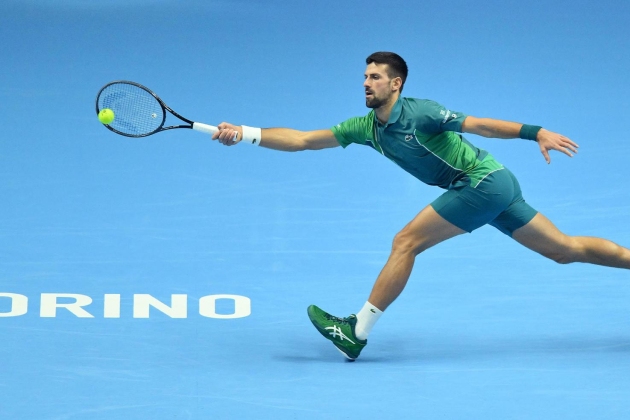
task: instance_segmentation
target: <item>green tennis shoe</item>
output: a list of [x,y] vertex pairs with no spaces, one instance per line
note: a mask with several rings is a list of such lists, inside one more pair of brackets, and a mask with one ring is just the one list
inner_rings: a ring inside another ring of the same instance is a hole
[[307,310],[309,318],[317,330],[326,338],[331,341],[344,356],[352,362],[359,356],[361,351],[367,344],[367,339],[361,340],[356,337],[355,330],[357,319],[354,314],[346,318],[339,318],[331,315],[314,305],[310,305]]

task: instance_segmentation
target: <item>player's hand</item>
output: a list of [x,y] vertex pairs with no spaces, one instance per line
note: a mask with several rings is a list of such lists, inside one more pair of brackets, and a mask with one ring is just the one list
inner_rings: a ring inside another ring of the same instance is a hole
[[570,157],[573,157],[573,154],[577,153],[579,146],[574,142],[568,138],[560,134],[542,128],[538,133],[537,140],[540,150],[548,164],[551,162],[549,151],[554,150],[560,151]]
[[242,126],[236,126],[229,123],[223,122],[218,125],[219,131],[212,135],[212,140],[218,140],[222,144],[227,146],[231,146],[239,142],[242,138]]

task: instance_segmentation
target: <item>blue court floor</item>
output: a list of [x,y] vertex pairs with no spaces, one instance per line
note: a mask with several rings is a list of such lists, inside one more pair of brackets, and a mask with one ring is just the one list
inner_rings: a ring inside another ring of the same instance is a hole
[[[0,417],[10,419],[190,419],[205,418],[350,419],[370,416],[378,418],[573,419],[624,418],[630,415],[630,318],[628,273],[618,270],[580,265],[558,266],[522,248],[489,226],[441,245],[420,256],[407,289],[379,321],[360,360],[350,364],[312,328],[306,316],[306,307],[313,302],[340,316],[359,311],[387,255],[391,237],[420,207],[430,189],[417,191],[414,183],[370,193],[359,186],[311,179],[308,168],[293,175],[307,157],[279,157],[274,168],[287,178],[250,181],[246,169],[221,181],[212,175],[227,153],[253,160],[253,150],[222,149],[193,133],[163,133],[161,138],[130,143],[96,126],[90,148],[100,148],[98,161],[48,162],[51,176],[29,179],[27,168],[2,188],[8,200],[2,211],[0,274],[1,351]],[[592,234],[600,232],[623,242],[630,227],[620,215],[628,211],[628,203],[594,222],[591,216],[606,211],[579,194],[540,200],[562,226]],[[115,170],[108,170],[103,153],[123,156]],[[59,173],[77,169],[83,173],[72,182]],[[191,164],[168,163],[172,152]],[[567,217],[566,201],[581,209]],[[169,135],[187,144],[184,152]],[[323,152],[324,161],[335,153]]]

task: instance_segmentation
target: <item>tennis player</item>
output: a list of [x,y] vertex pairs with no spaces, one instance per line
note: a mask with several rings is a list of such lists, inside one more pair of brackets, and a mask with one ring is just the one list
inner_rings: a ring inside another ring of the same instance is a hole
[[449,109],[431,100],[401,97],[408,72],[406,63],[399,55],[389,52],[376,52],[367,58],[364,85],[366,106],[372,109],[366,116],[351,118],[329,129],[304,132],[286,128],[265,129],[221,123],[213,138],[228,146],[244,141],[280,151],[316,150],[340,146],[344,148],[353,143],[370,147],[391,160],[422,182],[442,188],[445,192],[425,208],[394,237],[391,255],[377,278],[367,302],[357,314],[342,318],[331,315],[312,304],[308,309],[308,316],[319,332],[330,341],[350,360],[356,359],[367,344],[367,337],[383,312],[400,294],[408,281],[417,255],[440,242],[489,224],[528,248],[561,264],[580,262],[630,269],[630,250],[605,239],[566,235],[524,200],[518,181],[511,172],[486,151],[476,147],[458,133],[471,133],[485,137],[506,139],[519,138],[536,142],[545,160],[550,163],[549,151],[555,150],[572,157],[579,146],[567,137],[537,126],[486,118],[479,118]]

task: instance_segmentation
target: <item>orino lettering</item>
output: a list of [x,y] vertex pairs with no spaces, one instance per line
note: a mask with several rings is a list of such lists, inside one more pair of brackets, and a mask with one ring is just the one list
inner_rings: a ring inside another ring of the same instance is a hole
[[[247,296],[219,294],[202,296],[198,299],[189,299],[187,294],[172,294],[169,300],[165,301],[160,300],[149,294],[132,294],[132,309],[121,307],[121,294],[105,294],[96,301],[90,296],[84,294],[66,293],[41,293],[36,304],[25,295],[14,293],[0,293],[0,318],[24,316],[36,306],[39,311],[39,318],[56,318],[61,314],[65,315],[70,314],[77,318],[150,318],[152,313],[158,312],[171,318],[187,319],[192,308],[201,317],[220,319],[234,319],[248,317],[251,313],[251,301]],[[220,307],[228,309],[217,312],[217,305],[220,301]]]

